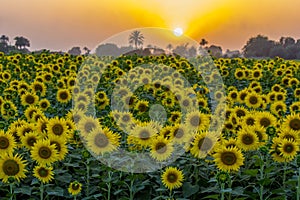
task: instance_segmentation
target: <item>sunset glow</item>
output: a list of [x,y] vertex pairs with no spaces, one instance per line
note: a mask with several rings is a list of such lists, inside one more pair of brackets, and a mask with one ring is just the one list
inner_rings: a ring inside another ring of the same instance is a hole
[[177,1],[170,0],[160,1],[154,0],[152,1],[124,0],[105,1],[93,0],[81,1],[77,0],[73,1],[67,0],[60,1],[56,0],[46,0],[42,1],[34,0],[21,1],[17,0],[0,0],[0,33],[8,35],[11,39],[18,35],[22,35],[30,39],[31,43],[31,49],[49,48],[55,50],[65,50],[75,45],[86,46],[93,48],[100,42],[108,38],[113,35],[126,30],[145,27],[159,27],[173,30],[177,27],[184,29],[184,34],[198,41],[202,38],[206,38],[210,44],[217,44],[225,48],[236,49],[241,49],[249,38],[258,34],[264,34],[275,40],[279,40],[279,36],[288,36],[300,38],[298,23],[300,19],[297,9],[300,5],[300,2],[296,0],[282,0],[272,1],[272,5],[266,0],[241,1],[235,0],[222,0],[200,1],[195,0]]

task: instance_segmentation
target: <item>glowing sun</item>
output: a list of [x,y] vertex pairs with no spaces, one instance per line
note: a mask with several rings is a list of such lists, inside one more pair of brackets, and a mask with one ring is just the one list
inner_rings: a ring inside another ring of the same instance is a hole
[[178,37],[182,35],[183,33],[183,32],[182,28],[178,28],[180,27],[176,28],[173,30],[174,35]]

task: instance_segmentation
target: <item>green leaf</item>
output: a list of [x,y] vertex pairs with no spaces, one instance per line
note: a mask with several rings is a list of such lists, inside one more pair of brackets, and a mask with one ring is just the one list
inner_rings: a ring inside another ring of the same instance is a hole
[[202,199],[219,199],[219,195],[217,194],[213,195],[211,195],[201,198]]
[[258,171],[258,169],[248,169],[243,172],[247,175],[249,175],[255,177],[257,175]]
[[183,195],[185,198],[189,197],[198,192],[200,188],[199,189],[199,185],[193,185],[189,182],[185,182],[183,185],[182,190],[183,188]]
[[48,195],[59,196],[63,197],[64,196],[64,192],[63,188],[59,187],[54,187],[56,188],[50,188],[46,189],[46,192]]
[[68,173],[65,173],[61,175],[55,177],[55,179],[61,182],[68,183],[70,183],[72,178],[72,175]]
[[19,193],[29,195],[31,195],[31,187],[27,186],[23,186],[20,188],[16,188],[14,189],[14,193]]

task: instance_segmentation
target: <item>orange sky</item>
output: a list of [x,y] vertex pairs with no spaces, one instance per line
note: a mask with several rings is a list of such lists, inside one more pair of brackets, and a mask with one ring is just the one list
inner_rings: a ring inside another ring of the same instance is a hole
[[258,34],[263,34],[274,40],[279,40],[280,36],[290,36],[296,39],[300,39],[300,15],[296,13],[300,6],[300,0],[178,0],[59,0],[0,0],[0,35],[4,34],[9,36],[13,44],[13,37],[21,35],[27,37],[31,42],[31,50],[45,48],[55,50],[67,50],[74,46],[88,47],[91,49],[95,48],[99,43],[113,35],[129,29],[145,27],[159,27],[173,29],[176,27],[182,27],[186,35],[198,41],[202,38],[206,38],[210,44],[214,44],[222,46],[223,50],[230,49],[241,49],[249,38]]

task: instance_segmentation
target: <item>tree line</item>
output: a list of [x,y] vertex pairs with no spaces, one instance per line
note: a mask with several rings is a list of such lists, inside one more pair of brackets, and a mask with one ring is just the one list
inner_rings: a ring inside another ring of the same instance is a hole
[[[273,58],[277,56],[286,59],[300,59],[300,39],[296,40],[291,37],[280,37],[279,41],[271,40],[266,36],[260,34],[254,37],[251,37],[243,47],[241,52],[237,50],[233,51],[227,49],[224,53],[221,46],[213,45],[208,45],[208,41],[203,38],[199,41],[199,47],[205,49],[213,56],[218,58],[221,57],[235,57],[258,58]],[[105,54],[117,56],[129,52],[139,53],[143,55],[167,53],[171,53],[189,56],[193,56],[197,54],[197,48],[188,44],[184,44],[174,47],[169,43],[165,48],[165,50],[149,44],[144,48],[144,35],[139,31],[134,31],[130,33],[128,40],[129,46],[118,47],[116,44],[109,43],[99,45],[96,49],[96,54],[101,55]],[[31,52],[26,48],[30,46],[30,41],[26,38],[22,36],[18,36],[14,38],[14,43],[12,46],[8,36],[2,35],[0,38],[0,51],[6,53],[20,52],[25,53]],[[86,47],[83,48],[83,51],[77,46],[71,48],[68,52],[73,55],[79,55],[84,53],[86,55],[90,54],[90,49]]]

